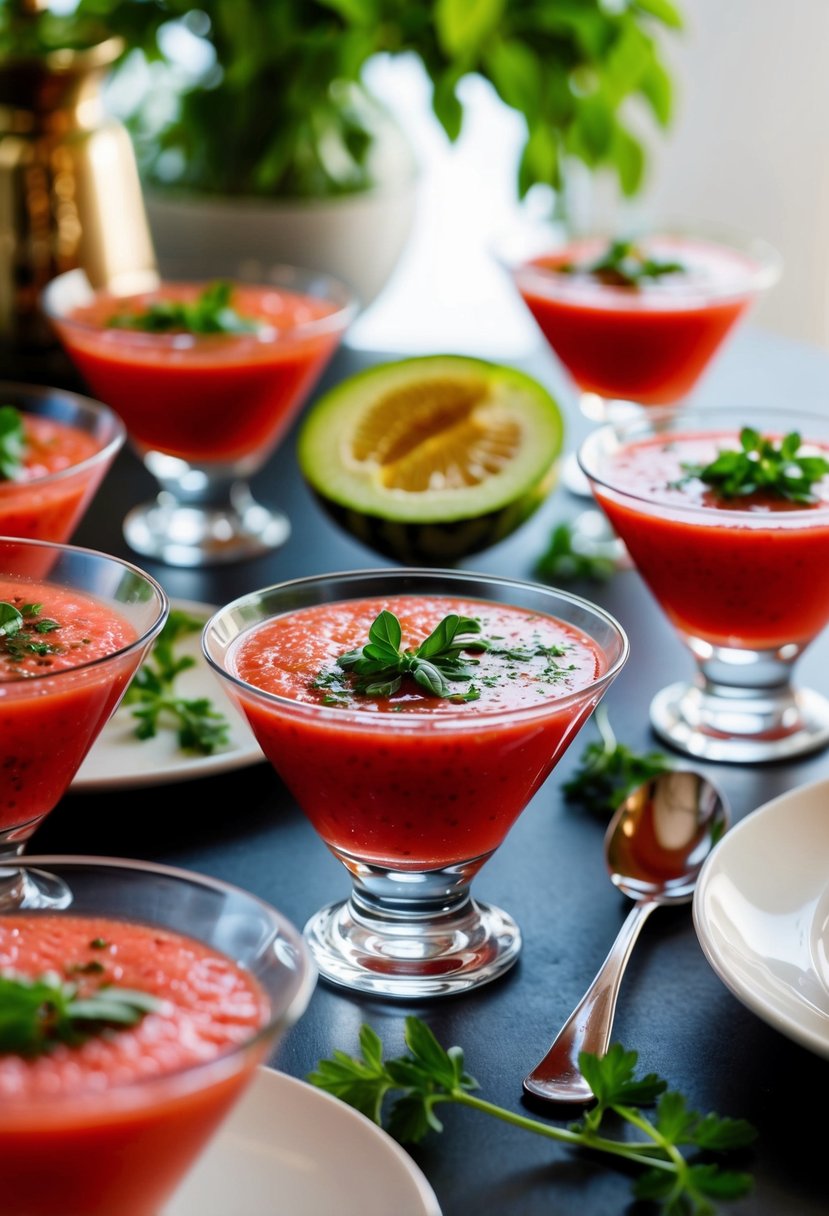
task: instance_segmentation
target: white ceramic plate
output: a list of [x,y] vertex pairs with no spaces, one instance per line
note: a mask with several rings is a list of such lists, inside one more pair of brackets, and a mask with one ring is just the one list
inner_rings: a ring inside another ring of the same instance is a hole
[[717,974],[738,999],[771,1026],[821,1056],[829,1057],[829,778],[793,790],[761,806],[727,832],[703,866],[693,902],[693,922],[704,953]]
[[[209,668],[201,653],[200,633],[196,632],[181,639],[176,648],[177,653],[192,655],[197,664],[177,678],[176,689],[186,699],[208,697],[230,722],[230,740],[226,747],[209,755],[188,754],[179,750],[175,730],[163,728],[154,739],[140,740],[135,736],[136,721],[129,706],[121,706],[107,724],[79,770],[69,792],[90,792],[123,788],[135,788],[194,779],[229,771],[262,761],[264,757],[245,721],[225,694],[217,678]],[[173,600],[172,607],[206,619],[216,610],[211,605],[187,600]]]
[[272,1216],[277,1211],[296,1216],[426,1216],[441,1216],[432,1187],[410,1157],[390,1136],[359,1112],[308,1083],[267,1068],[260,1068],[253,1084],[164,1212],[164,1216]]

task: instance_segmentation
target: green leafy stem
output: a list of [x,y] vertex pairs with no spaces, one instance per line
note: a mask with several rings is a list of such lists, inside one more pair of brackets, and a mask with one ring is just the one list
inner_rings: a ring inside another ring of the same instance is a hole
[[[384,1061],[382,1043],[373,1028],[363,1024],[359,1037],[361,1057],[353,1057],[338,1049],[330,1059],[322,1060],[307,1079],[382,1125],[385,1100],[392,1097],[386,1128],[402,1143],[420,1141],[428,1132],[444,1130],[435,1110],[444,1102],[467,1107],[521,1129],[576,1148],[587,1149],[641,1167],[632,1187],[636,1198],[664,1204],[667,1216],[707,1216],[715,1211],[714,1201],[740,1198],[752,1189],[752,1176],[722,1167],[720,1155],[752,1144],[757,1134],[747,1121],[691,1111],[682,1094],[668,1091],[667,1083],[654,1073],[636,1077],[637,1054],[615,1043],[604,1057],[582,1052],[578,1064],[597,1101],[580,1120],[563,1129],[511,1111],[473,1095],[479,1083],[465,1071],[463,1050],[457,1045],[444,1050],[424,1021],[410,1015],[405,1022],[406,1056]],[[610,1113],[632,1128],[635,1138],[615,1139],[603,1133],[603,1122]],[[641,1106],[657,1104],[653,1119],[642,1113]],[[683,1149],[696,1150],[697,1157],[686,1157]]]
[[207,285],[193,302],[171,299],[154,300],[145,309],[115,313],[107,321],[107,327],[155,333],[187,332],[200,335],[221,334],[243,334],[256,333],[260,328],[258,322],[240,315],[231,305],[233,286],[229,281],[219,280]]
[[655,751],[642,754],[617,741],[611,725],[606,707],[603,703],[597,707],[592,719],[600,736],[600,741],[588,743],[582,753],[573,777],[561,786],[567,802],[579,805],[584,809],[601,817],[608,817],[613,814],[625,797],[641,784],[672,768],[673,764],[665,754]]
[[820,501],[812,487],[829,474],[829,461],[821,455],[801,455],[802,440],[799,432],[790,432],[778,443],[747,425],[740,430],[740,448],[722,450],[713,461],[705,465],[683,463],[682,468],[685,476],[676,484],[680,485],[695,477],[713,488],[726,500],[764,492],[799,504],[810,505]]
[[24,465],[26,446],[22,415],[18,409],[11,405],[1,405],[0,410],[0,480],[20,481]]
[[564,263],[556,267],[557,272],[590,276],[609,286],[635,288],[650,281],[659,280],[668,276],[686,273],[687,269],[683,263],[675,260],[659,260],[648,255],[632,240],[619,239],[610,241],[606,250],[594,261],[583,263]]

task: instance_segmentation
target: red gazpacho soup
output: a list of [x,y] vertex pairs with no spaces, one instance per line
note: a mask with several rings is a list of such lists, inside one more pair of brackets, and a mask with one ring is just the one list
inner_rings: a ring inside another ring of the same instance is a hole
[[180,332],[149,333],[110,325],[114,317],[141,313],[162,301],[196,302],[204,289],[202,284],[168,283],[153,291],[125,298],[100,292],[91,303],[78,306],[65,318],[52,318],[64,345],[91,389],[121,415],[132,441],[141,453],[152,450],[195,463],[231,464],[270,451],[285,432],[343,335],[346,310],[330,301],[273,287],[235,286],[232,299],[234,312],[257,325],[253,332],[211,334]]
[[634,285],[618,285],[577,269],[596,263],[607,243],[583,239],[555,252],[533,258],[513,271],[518,290],[552,350],[580,389],[610,399],[630,400],[646,406],[677,402],[690,393],[730,331],[747,310],[756,295],[760,265],[741,252],[707,241],[675,236],[653,236],[636,243],[640,252],[661,262],[680,264],[682,271],[639,281]]
[[[227,670],[246,684],[274,696],[259,700],[238,683],[230,685],[262,748],[324,841],[339,853],[403,870],[441,867],[492,854],[598,701],[595,683],[609,665],[596,641],[560,619],[512,606],[446,596],[393,595],[306,607],[253,626],[234,641],[226,660]],[[365,644],[372,621],[385,609],[401,621],[403,649],[416,648],[449,613],[478,619],[484,637],[497,640],[497,649],[468,655],[477,662],[472,679],[458,685],[457,697],[438,697],[407,679],[388,697],[351,692],[344,684],[337,658]]]
[[57,1041],[38,1053],[0,1052],[0,1164],[4,1216],[155,1216],[250,1078],[263,1053],[257,1038],[270,1017],[269,1001],[256,979],[225,955],[189,937],[153,925],[64,913],[14,913],[0,916],[0,975],[32,980],[45,975],[76,986],[78,999],[103,995],[107,985],[157,998],[153,1007],[133,1025],[103,1028],[77,1042]]
[[92,495],[98,487],[108,465],[93,459],[101,450],[101,443],[91,434],[71,424],[21,411],[20,418],[23,430],[23,442],[19,468],[12,478],[0,476],[0,534],[60,542],[68,540]]
[[[136,629],[126,617],[91,596],[52,584],[12,580],[0,575],[0,772],[0,831],[35,823],[53,808],[65,792],[96,737],[120,700],[139,661],[131,644],[137,640]],[[19,628],[9,631],[13,608],[20,616]]]
[[[829,619],[829,477],[814,485],[815,504],[800,504],[764,492],[727,500],[698,478],[686,475],[685,465],[706,466],[722,449],[739,450],[739,432],[674,433],[627,442],[597,469],[592,492],[627,547],[635,565],[671,621],[685,634],[724,647],[769,649],[788,644],[806,645],[823,629]],[[810,450],[829,459],[829,446],[816,444]]]

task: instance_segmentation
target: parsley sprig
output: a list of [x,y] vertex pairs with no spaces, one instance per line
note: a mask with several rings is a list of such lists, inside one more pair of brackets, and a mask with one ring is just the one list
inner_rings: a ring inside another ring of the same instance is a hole
[[[465,1071],[463,1051],[458,1045],[444,1050],[423,1020],[409,1015],[404,1023],[408,1055],[384,1061],[382,1042],[372,1028],[363,1024],[359,1037],[361,1057],[353,1057],[340,1050],[318,1064],[307,1080],[349,1104],[382,1126],[385,1099],[394,1096],[387,1120],[388,1131],[401,1142],[418,1142],[430,1131],[444,1130],[436,1112],[441,1103],[455,1103],[499,1119],[506,1123],[562,1143],[617,1158],[640,1168],[632,1188],[636,1198],[661,1203],[672,1216],[710,1216],[715,1201],[737,1199],[751,1191],[751,1175],[723,1168],[719,1155],[751,1144],[757,1135],[747,1121],[694,1112],[680,1093],[668,1091],[667,1083],[654,1073],[636,1077],[637,1054],[615,1043],[604,1057],[582,1052],[578,1064],[597,1099],[581,1120],[563,1129],[516,1113],[473,1095],[479,1084]],[[601,1132],[605,1116],[617,1117],[633,1129],[635,1137],[613,1139]],[[639,1108],[657,1103],[652,1120]],[[695,1150],[695,1157],[686,1157],[682,1149]]]
[[609,286],[636,287],[649,280],[658,280],[670,275],[686,273],[685,264],[675,260],[661,260],[648,256],[631,239],[618,239],[610,242],[605,252],[592,262],[583,264],[567,263],[557,266],[557,270],[564,273],[588,275]]
[[0,480],[19,480],[22,474],[26,446],[22,415],[16,407],[3,404],[0,408]]
[[19,608],[7,601],[0,601],[0,653],[12,665],[20,664],[32,656],[46,660],[50,655],[63,653],[63,648],[60,644],[44,640],[44,635],[60,630],[60,625],[55,619],[42,616],[43,605],[39,603],[23,603]]
[[164,1003],[148,993],[104,984],[90,992],[81,994],[77,984],[62,980],[58,974],[50,972],[33,979],[5,971],[0,973],[0,1053],[33,1057],[47,1052],[60,1043],[75,1046],[108,1030],[136,1025],[147,1013],[160,1011]]
[[536,561],[535,573],[538,578],[551,583],[581,579],[597,582],[607,582],[618,570],[613,558],[599,551],[591,551],[580,545],[571,523],[563,521],[554,528],[547,547]]
[[175,686],[179,675],[195,666],[196,661],[192,656],[176,654],[176,646],[182,637],[201,630],[204,623],[200,618],[180,609],[172,609],[148,657],[137,672],[125,695],[124,704],[133,706],[132,714],[138,720],[137,737],[143,740],[153,738],[170,721],[177,731],[178,745],[182,750],[210,754],[229,742],[229,722],[209,698],[186,699],[177,695]]
[[608,817],[613,814],[625,797],[641,784],[672,768],[672,763],[665,754],[655,751],[639,754],[617,741],[604,704],[599,704],[592,719],[600,735],[600,741],[588,743],[581,754],[578,767],[571,779],[563,784],[562,789],[566,802],[580,805],[585,810],[602,817]]
[[428,637],[414,649],[401,650],[402,627],[394,613],[383,609],[370,626],[367,644],[336,658],[338,671],[322,671],[311,684],[326,691],[326,705],[346,704],[349,693],[372,696],[391,697],[409,679],[429,694],[456,702],[479,700],[480,691],[472,682],[464,692],[453,691],[452,684],[474,679],[480,662],[470,655],[485,652],[499,656],[508,662],[526,662],[535,657],[543,657],[549,660],[539,678],[546,683],[554,683],[573,668],[555,662],[566,653],[566,647],[556,644],[548,645],[534,638],[528,645],[502,645],[499,638],[482,638],[480,620],[452,613],[443,618]]
[[789,432],[779,443],[748,426],[740,430],[740,449],[723,449],[707,466],[683,463],[684,481],[694,477],[715,488],[722,497],[728,499],[743,497],[759,492],[765,492],[790,501],[807,505],[819,501],[812,486],[829,474],[829,460],[821,456],[799,454],[802,442],[799,432]]
[[186,332],[197,334],[236,334],[255,333],[260,327],[258,321],[242,316],[231,306],[234,285],[224,280],[217,280],[207,286],[193,302],[168,299],[153,301],[144,310],[116,313],[107,320],[107,327],[155,333]]

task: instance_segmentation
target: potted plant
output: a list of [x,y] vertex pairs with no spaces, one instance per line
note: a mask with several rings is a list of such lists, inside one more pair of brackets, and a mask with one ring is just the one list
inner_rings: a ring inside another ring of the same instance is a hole
[[[527,129],[515,190],[523,198],[535,184],[548,185],[561,200],[571,164],[610,172],[625,195],[635,195],[643,182],[647,159],[636,111],[647,111],[658,126],[667,126],[671,112],[671,78],[662,56],[661,36],[682,26],[680,11],[667,0],[435,0],[79,0],[67,23],[101,22],[124,39],[125,50],[111,90],[132,133],[160,255],[200,232],[211,248],[243,235],[251,249],[298,262],[305,248],[334,273],[344,253],[358,270],[375,256],[379,264],[365,278],[369,296],[377,293],[405,242],[415,207],[416,167],[402,131],[363,83],[363,68],[375,54],[417,55],[433,84],[433,109],[450,140],[458,139],[464,116],[457,86],[471,73],[487,78],[505,104],[522,114]],[[224,223],[217,237],[192,220],[196,203]],[[317,220],[316,235],[303,247],[300,223]],[[355,228],[341,227],[337,215],[358,220]]]

